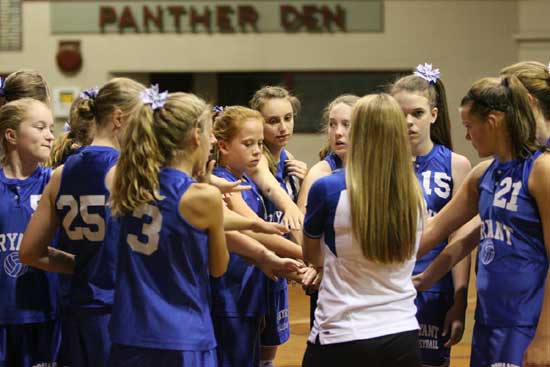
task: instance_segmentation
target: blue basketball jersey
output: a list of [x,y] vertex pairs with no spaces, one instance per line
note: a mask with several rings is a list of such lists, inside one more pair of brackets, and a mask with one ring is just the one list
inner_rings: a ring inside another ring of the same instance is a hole
[[478,252],[477,283],[478,296],[476,310],[476,321],[485,325],[505,327],[537,325],[542,305],[544,286],[548,270],[548,260],[545,250],[542,227],[537,204],[528,189],[528,180],[533,165],[540,152],[536,152],[530,159],[501,162],[495,159],[480,179],[478,186],[479,192],[479,212],[482,222],[480,247]]
[[25,179],[13,179],[5,177],[4,170],[0,168],[0,232],[0,325],[13,324],[22,324],[44,322],[55,318],[57,305],[56,299],[57,289],[57,275],[21,264],[19,260],[19,248],[26,228],[37,206],[43,191],[50,178],[51,169],[39,166],[32,175]]
[[114,283],[116,259],[116,243],[104,241],[109,230],[107,225],[109,212],[106,206],[109,198],[109,193],[105,185],[105,178],[107,173],[117,162],[119,152],[114,148],[102,146],[88,146],[76,154],[69,156],[63,167],[60,187],[56,202],[57,213],[60,219],[61,227],[58,241],[60,249],[76,255],[76,265],[73,275],[61,275],[64,303],[71,307],[102,309],[110,309],[113,301]]
[[[451,200],[453,188],[452,169],[451,159],[452,151],[446,147],[441,145],[434,145],[433,149],[425,156],[417,156],[414,165],[415,173],[420,184],[427,207],[428,215],[434,216]],[[428,266],[447,245],[446,239],[416,262],[413,275],[423,272]],[[428,291],[437,292],[453,292],[453,284],[451,271],[432,286]]]
[[147,348],[196,351],[214,349],[216,345],[211,317],[209,287],[208,248],[208,233],[191,225],[181,214],[179,210],[180,199],[195,181],[182,171],[171,168],[162,168],[159,175],[159,192],[162,200],[140,206],[132,214],[120,217],[121,232],[119,245],[115,298],[111,320],[111,337],[114,344]]
[[[266,311],[267,294],[266,289],[266,278],[262,272],[255,266],[248,264],[246,260],[236,253],[230,252],[230,257],[228,267],[226,273],[221,277],[215,278],[211,278],[213,309],[213,314],[221,316],[257,316],[264,315]],[[246,174],[244,176],[243,184],[250,185],[252,189],[241,192],[243,198],[249,207],[261,218],[265,218],[265,205],[256,185]],[[214,169],[213,174],[232,182],[237,181],[237,178],[225,168],[219,166]]]
[[325,161],[329,164],[331,171],[334,171],[343,167],[343,163],[339,156],[334,152],[330,152],[323,160]]

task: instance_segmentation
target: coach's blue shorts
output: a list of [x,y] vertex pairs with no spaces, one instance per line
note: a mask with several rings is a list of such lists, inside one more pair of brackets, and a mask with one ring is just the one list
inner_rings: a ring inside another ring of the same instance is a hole
[[536,327],[495,327],[483,325],[477,322],[474,326],[472,343],[471,362],[471,367],[499,367],[504,366],[509,367],[522,366],[523,357],[524,353],[534,337],[536,329]]
[[109,363],[110,367],[206,367],[217,367],[216,350],[214,349],[207,351],[189,351],[158,349],[146,348],[129,346],[118,344],[113,344],[111,348],[111,353]]
[[265,318],[265,327],[262,332],[261,337],[261,346],[275,346],[283,344],[290,338],[290,334],[288,304],[288,285],[286,279],[282,278],[277,282],[271,282],[270,285],[268,299],[268,313]]
[[0,367],[30,367],[38,365],[42,367],[55,367],[59,349],[61,336],[60,329],[61,329],[59,320],[53,320],[41,323],[6,325],[0,325]]
[[446,348],[444,345],[451,335],[442,336],[446,314],[453,304],[453,295],[449,293],[439,292],[420,292],[415,299],[415,304],[417,308],[417,319],[420,327],[419,334],[419,345],[421,353],[423,366],[439,366],[448,365],[450,358],[450,348]]
[[62,314],[62,338],[60,356],[59,358],[60,366],[81,367],[107,367],[108,361],[111,345],[108,327],[111,316],[111,312],[88,310],[65,310]]
[[261,317],[222,317],[213,315],[213,320],[217,346],[218,365],[221,367],[255,367],[259,366],[260,360],[260,327]]

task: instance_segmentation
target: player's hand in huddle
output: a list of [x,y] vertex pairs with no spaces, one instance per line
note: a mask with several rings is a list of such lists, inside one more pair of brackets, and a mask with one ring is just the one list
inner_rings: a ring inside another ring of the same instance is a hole
[[290,159],[285,161],[285,169],[289,175],[296,177],[301,181],[304,179],[306,175],[308,170],[307,165],[305,162],[294,159]]
[[250,229],[255,232],[269,234],[284,235],[290,231],[282,224],[271,222],[267,222],[263,220],[257,220]]

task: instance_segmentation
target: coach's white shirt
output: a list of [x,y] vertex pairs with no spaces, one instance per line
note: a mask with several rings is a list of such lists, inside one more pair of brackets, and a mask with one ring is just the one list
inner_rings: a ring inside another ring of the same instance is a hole
[[[314,323],[308,340],[314,344],[318,335],[321,344],[331,344],[378,337],[418,329],[419,325],[416,319],[416,308],[414,303],[416,292],[411,279],[416,257],[414,256],[404,263],[396,265],[380,265],[366,259],[363,255],[361,248],[353,239],[350,216],[349,198],[346,189],[340,192],[334,220],[336,257],[326,244],[324,236],[320,237],[324,256],[323,276],[320,286],[317,306]],[[417,233],[415,248],[418,249],[422,228],[422,218],[420,218]]]

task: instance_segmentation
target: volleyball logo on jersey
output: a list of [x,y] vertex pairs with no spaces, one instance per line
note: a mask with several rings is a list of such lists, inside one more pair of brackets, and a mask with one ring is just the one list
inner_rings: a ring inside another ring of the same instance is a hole
[[19,256],[18,251],[14,251],[9,254],[4,260],[3,268],[6,274],[11,277],[17,278],[25,274],[28,270],[28,266],[23,264],[19,260]]
[[[106,199],[104,195],[84,195],[76,198],[72,195],[61,195],[58,200],[56,205],[58,210],[62,210],[65,208],[69,208],[62,221],[62,225],[67,235],[70,240],[85,240],[96,242],[103,241],[105,236],[105,219],[98,211],[104,211]],[[85,225],[76,225],[76,220],[80,216],[80,222]]]
[[494,260],[495,256],[495,248],[492,240],[487,238],[480,243],[480,255],[479,257],[481,261],[484,265],[488,265],[489,264]]

